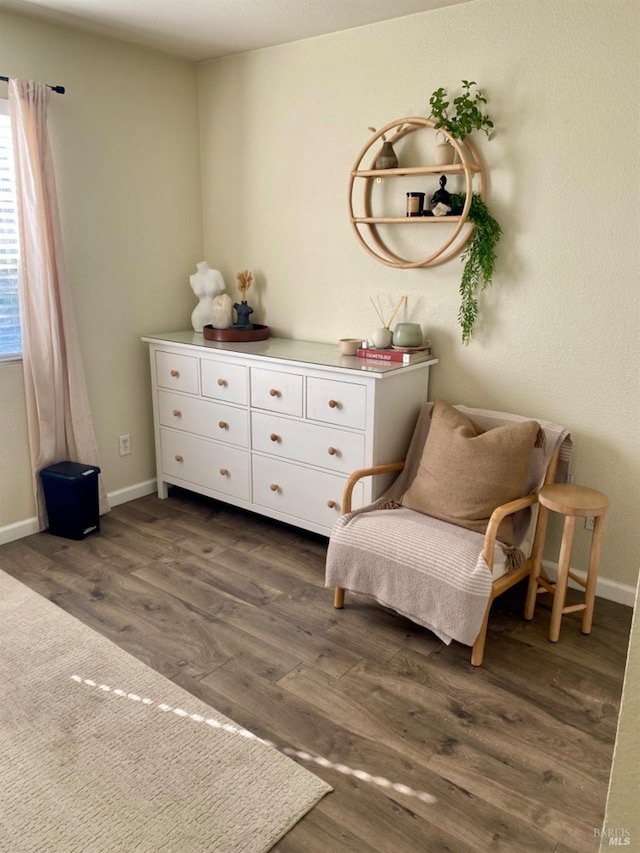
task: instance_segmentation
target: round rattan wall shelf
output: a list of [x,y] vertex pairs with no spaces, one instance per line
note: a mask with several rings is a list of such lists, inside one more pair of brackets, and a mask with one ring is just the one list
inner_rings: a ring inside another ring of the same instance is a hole
[[[383,136],[394,145],[410,134],[424,130],[435,131],[433,120],[422,117],[407,117],[389,123],[374,134],[360,152],[351,172],[349,184],[349,205],[350,221],[360,243],[371,256],[382,263],[395,268],[406,269],[436,266],[448,260],[461,251],[473,233],[473,226],[468,217],[474,186],[474,176],[478,176],[479,184],[476,190],[481,200],[485,200],[486,182],[484,169],[474,146],[466,139],[463,143],[455,139],[446,130],[438,130],[455,149],[459,162],[446,166],[432,165],[406,166],[390,169],[375,169],[375,163],[380,151],[379,141]],[[377,216],[372,215],[372,194],[374,183],[380,179],[442,175],[464,177],[465,204],[460,215],[450,216],[417,216],[413,217]],[[379,225],[415,228],[426,227],[447,227],[447,236],[439,248],[424,257],[414,260],[404,258],[387,244],[380,233]],[[363,193],[358,204],[357,197],[361,188]]]

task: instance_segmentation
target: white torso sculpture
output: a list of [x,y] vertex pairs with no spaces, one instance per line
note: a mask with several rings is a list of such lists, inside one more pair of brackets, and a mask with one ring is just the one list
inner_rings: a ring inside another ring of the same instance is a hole
[[199,301],[192,313],[191,318],[193,329],[197,332],[202,332],[203,326],[210,323],[214,297],[225,290],[226,285],[221,272],[210,268],[207,261],[197,263],[197,272],[190,276],[190,284]]

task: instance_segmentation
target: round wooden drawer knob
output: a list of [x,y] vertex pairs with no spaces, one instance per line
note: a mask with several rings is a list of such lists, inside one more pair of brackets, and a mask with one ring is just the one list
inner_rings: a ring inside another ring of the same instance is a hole
[[279,490],[279,486],[277,484],[273,483],[270,486],[271,491],[275,492]]
[[172,413],[174,417],[181,417],[181,413],[182,414],[180,410],[174,409]]
[[183,456],[179,454],[176,454],[174,458],[175,458],[175,461],[180,463],[184,461],[183,458]]
[[273,442],[279,442],[280,440],[280,436],[274,433],[273,432],[270,436],[270,440]]
[[329,407],[333,409],[335,408],[339,408],[339,404],[338,401],[332,399],[328,401],[328,403]]
[[219,423],[219,428],[222,429],[226,429],[228,428],[228,424],[226,423],[227,422],[221,421]]
[[335,501],[331,499],[327,501],[327,507],[331,509],[336,507],[336,501]]
[[274,388],[271,388],[269,392],[270,396],[273,397],[280,397],[280,391]]
[[225,379],[221,378],[220,377],[217,381],[218,386],[222,387],[226,387],[227,386],[227,382]]
[[228,476],[229,472],[228,473],[228,469],[224,468],[220,468],[219,472],[221,476]]
[[180,375],[178,370],[173,369],[170,371],[170,375],[175,378],[179,377],[179,375]]
[[332,447],[329,447],[328,450],[328,454],[333,456],[337,454],[337,452],[336,448]]

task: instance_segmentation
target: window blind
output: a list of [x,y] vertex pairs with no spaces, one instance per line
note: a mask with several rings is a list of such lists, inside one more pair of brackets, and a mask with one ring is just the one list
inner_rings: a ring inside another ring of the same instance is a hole
[[0,100],[0,360],[21,355],[21,340],[18,286],[19,243],[12,140],[8,104],[7,100]]

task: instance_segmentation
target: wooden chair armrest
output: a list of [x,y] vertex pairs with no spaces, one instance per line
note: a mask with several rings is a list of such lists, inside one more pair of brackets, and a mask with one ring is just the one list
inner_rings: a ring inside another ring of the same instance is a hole
[[403,470],[404,466],[404,461],[378,465],[354,471],[349,477],[345,485],[343,493],[342,510],[342,514],[344,515],[351,511],[352,501],[352,493],[356,483],[361,479],[367,476],[371,476]]
[[504,518],[514,513],[527,507],[532,506],[538,502],[537,493],[533,493],[522,498],[520,498],[499,506],[493,511],[486,529],[483,553],[484,558],[492,572],[493,570],[493,558],[497,532],[500,524]]

